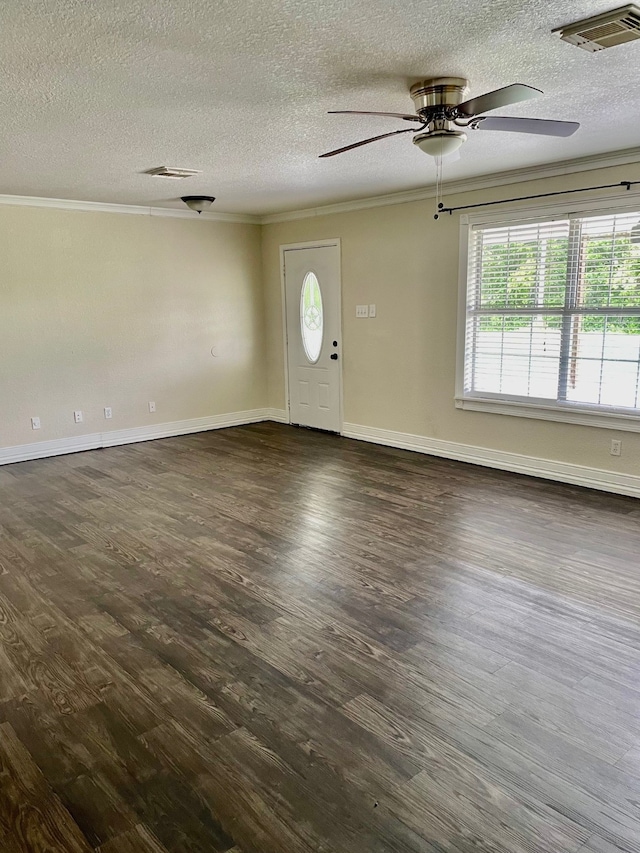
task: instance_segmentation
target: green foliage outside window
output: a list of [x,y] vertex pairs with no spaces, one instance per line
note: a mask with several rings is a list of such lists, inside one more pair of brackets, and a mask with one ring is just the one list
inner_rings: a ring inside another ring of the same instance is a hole
[[[564,305],[568,268],[568,241],[563,238],[551,238],[544,241],[535,240],[518,242],[484,244],[482,251],[482,283],[481,308],[508,309],[543,307],[561,309]],[[628,234],[619,233],[605,237],[585,237],[582,241],[578,290],[578,305],[585,307],[640,308],[640,256],[637,248],[630,242]],[[602,332],[606,326],[608,331],[640,336],[640,317],[591,316],[581,317],[582,331]],[[533,317],[525,316],[484,316],[480,318],[480,329],[486,331],[525,329],[531,325]],[[560,328],[562,317],[549,315],[535,318],[535,324],[554,329]]]

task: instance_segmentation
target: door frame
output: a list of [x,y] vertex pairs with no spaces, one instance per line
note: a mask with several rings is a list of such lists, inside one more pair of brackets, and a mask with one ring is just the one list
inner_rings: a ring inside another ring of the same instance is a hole
[[341,256],[341,242],[340,238],[329,239],[279,245],[281,297],[282,331],[283,339],[284,373],[286,408],[286,422],[291,424],[289,371],[288,362],[288,342],[285,263],[285,251],[330,247],[336,247],[338,251],[338,298],[337,302],[338,308],[338,318],[340,345],[339,360],[339,435],[343,434],[344,423],[343,418],[343,378],[342,363],[344,346],[343,341],[342,312]]

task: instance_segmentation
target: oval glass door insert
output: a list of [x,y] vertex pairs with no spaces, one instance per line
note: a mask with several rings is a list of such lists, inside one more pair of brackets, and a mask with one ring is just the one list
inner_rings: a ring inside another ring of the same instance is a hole
[[301,335],[305,354],[309,362],[313,364],[318,361],[322,347],[323,333],[323,306],[320,286],[316,275],[312,272],[308,272],[304,278],[301,291],[300,308],[300,315]]

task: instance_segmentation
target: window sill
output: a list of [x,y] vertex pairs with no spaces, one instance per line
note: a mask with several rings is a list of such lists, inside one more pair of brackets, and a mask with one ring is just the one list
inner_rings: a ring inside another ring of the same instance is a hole
[[455,397],[455,406],[460,409],[559,422],[633,432],[640,432],[640,416],[622,414],[618,412],[597,411],[583,408],[563,407],[479,398],[465,398]]

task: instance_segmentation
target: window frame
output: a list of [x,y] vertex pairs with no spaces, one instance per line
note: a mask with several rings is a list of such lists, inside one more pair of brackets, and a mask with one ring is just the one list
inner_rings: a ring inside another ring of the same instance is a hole
[[458,316],[457,323],[455,405],[458,409],[606,428],[640,433],[640,412],[608,406],[562,401],[551,402],[547,399],[499,395],[490,393],[467,395],[464,390],[467,301],[472,229],[479,226],[507,226],[560,219],[568,219],[578,216],[601,215],[640,211],[640,191],[630,189],[621,194],[603,196],[598,199],[573,199],[569,202],[510,203],[508,209],[497,212],[489,211],[461,215],[460,220]]

